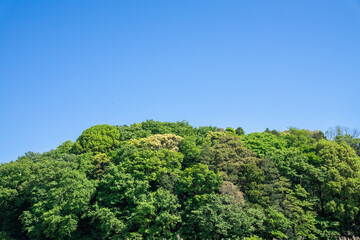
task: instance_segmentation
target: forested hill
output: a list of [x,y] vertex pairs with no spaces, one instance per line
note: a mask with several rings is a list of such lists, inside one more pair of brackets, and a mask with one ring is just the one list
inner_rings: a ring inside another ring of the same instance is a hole
[[175,239],[179,236],[185,239],[336,239],[340,236],[360,236],[360,139],[339,130],[328,140],[321,131],[300,130],[292,128],[284,132],[266,130],[260,133],[245,134],[242,127],[222,129],[214,127],[193,127],[185,122],[170,123],[149,120],[145,122],[126,126],[97,125],[85,130],[75,142],[66,141],[55,149],[41,154],[29,152],[15,161],[0,165],[0,239]]

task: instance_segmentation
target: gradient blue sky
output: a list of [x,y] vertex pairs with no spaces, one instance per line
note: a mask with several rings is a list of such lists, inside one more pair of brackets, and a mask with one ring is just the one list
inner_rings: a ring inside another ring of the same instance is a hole
[[85,129],[93,125],[105,123],[117,125],[130,124],[151,119],[162,121],[188,120],[194,126],[209,125],[223,127],[243,127],[246,132],[263,131],[267,127],[271,129],[285,130],[290,126],[301,128],[325,130],[338,124],[352,128],[360,128],[360,4],[360,0],[276,1],[229,1],[183,1],[73,1],[22,1],[0,0],[0,162],[8,162],[29,151],[42,152],[52,149],[69,139],[74,141]]

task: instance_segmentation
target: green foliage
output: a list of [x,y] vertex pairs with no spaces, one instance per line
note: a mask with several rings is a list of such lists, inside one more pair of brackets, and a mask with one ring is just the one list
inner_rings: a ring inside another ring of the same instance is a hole
[[131,220],[132,223],[140,227],[137,232],[143,235],[147,239],[169,238],[170,239],[175,237],[174,231],[176,228],[177,224],[181,222],[181,217],[177,210],[180,206],[177,197],[169,192],[160,188],[156,191],[149,194],[145,200],[139,203],[134,212],[133,217]]
[[205,141],[208,142],[211,146],[213,145],[222,137],[226,135],[226,132],[209,132],[206,134]]
[[236,134],[242,136],[240,135],[245,135],[245,132],[242,127],[238,127],[236,130]]
[[261,240],[263,239],[257,236],[253,236],[244,238],[246,240]]
[[10,237],[8,233],[6,232],[0,232],[0,239],[5,240],[14,240],[14,238]]
[[180,150],[184,155],[183,167],[189,167],[193,165],[194,164],[200,163],[200,159],[202,150],[202,146],[197,144],[197,140],[195,136],[186,136],[180,144]]
[[353,136],[349,134],[342,135],[341,133],[335,137],[334,136],[334,140],[338,143],[345,143],[349,145],[350,147],[354,149],[358,156],[360,156],[360,138],[356,138]]
[[317,141],[318,140],[323,138],[323,134],[320,133],[320,137],[317,136],[317,133],[319,133],[319,131],[314,131],[314,132],[307,130],[303,129],[301,130],[294,128],[290,128],[289,131],[286,131],[284,137],[288,142],[289,146],[297,147],[301,149],[307,147],[307,145],[311,145]]
[[253,152],[246,148],[244,143],[236,136],[230,135],[223,135],[217,141],[212,148],[214,158],[209,162],[210,169],[218,169],[223,175],[225,180],[237,183],[241,180],[241,172],[247,168],[254,162],[252,161],[257,161]]
[[7,237],[21,238],[25,237],[22,231],[23,225],[17,220],[22,213],[22,212],[28,209],[31,193],[31,186],[29,186],[29,182],[33,177],[33,168],[35,164],[32,159],[21,157],[18,161],[0,165],[0,229],[3,235]]
[[136,146],[156,151],[164,149],[168,149],[172,151],[179,151],[179,145],[183,138],[179,136],[172,134],[156,134],[158,135],[153,135],[146,138],[136,139],[134,139],[130,140],[130,143],[135,145]]
[[68,140],[69,141],[66,141],[57,147],[56,152],[58,154],[70,153],[72,148],[74,144],[72,141]]
[[[51,182],[37,189],[33,189],[33,195],[32,199],[33,205],[28,211],[24,211],[20,217],[28,236],[31,238],[68,239],[72,233],[76,231],[79,222],[83,213],[87,211],[91,197],[95,189],[93,183],[85,178],[85,175],[74,170],[65,173],[59,169],[58,172],[49,172],[46,178],[53,178]],[[52,186],[56,184],[56,188]]]
[[343,142],[339,144],[335,142],[320,140],[316,146],[317,155],[324,161],[322,168],[326,173],[326,178],[324,182],[321,186],[320,199],[320,207],[322,210],[322,216],[328,216],[340,222],[340,229],[345,232],[345,229],[353,234],[360,234],[359,229],[357,226],[358,218],[356,221],[356,217],[359,213],[359,206],[360,162],[360,158],[350,146]]
[[317,156],[313,153],[304,153],[296,147],[291,147],[286,149],[280,150],[274,150],[267,154],[266,158],[274,162],[278,169],[281,174],[289,179],[291,179],[294,184],[302,184],[306,187],[312,188],[313,184],[318,184],[324,181],[326,172],[320,168],[320,164],[323,160]]
[[86,218],[88,218],[90,222],[93,227],[91,235],[96,239],[100,239],[104,240],[111,239],[120,239],[125,230],[126,226],[122,220],[118,218],[116,212],[111,209],[104,207],[99,207],[97,202],[90,211],[86,214]]
[[123,144],[116,152],[113,160],[117,164],[124,170],[122,171],[129,173],[133,176],[138,179],[151,181],[152,184],[162,184],[165,176],[169,176],[177,175],[180,170],[184,155],[178,152],[164,149],[157,151],[147,150],[149,149],[138,148],[132,144]]
[[291,221],[285,217],[282,213],[271,207],[269,207],[266,211],[266,220],[264,224],[266,227],[266,233],[265,235],[267,239],[274,238],[282,239],[287,238],[287,234],[291,231]]
[[189,214],[182,230],[183,234],[188,238],[201,239],[242,239],[247,236],[250,236],[255,230],[256,224],[254,224],[257,220],[237,205],[227,202],[226,198],[214,194],[210,194],[206,202],[196,209],[192,211]]
[[233,134],[236,134],[236,132],[232,127],[228,127],[224,130]]
[[84,131],[76,141],[72,149],[72,153],[79,154],[87,152],[102,153],[107,152],[116,148],[119,143],[120,135],[118,128],[105,124],[101,125],[97,125],[90,128]]
[[151,132],[151,134],[162,134],[169,133],[174,134],[179,136],[194,135],[196,134],[196,130],[185,121],[173,123],[169,122],[160,122],[151,120],[147,120],[147,121],[142,123],[142,129],[146,130]]
[[16,161],[0,165],[0,239],[175,239],[179,237],[185,239],[333,239],[341,237],[360,236],[360,164],[358,135],[343,128],[338,128],[336,133],[327,133],[327,140],[322,132],[291,128],[284,132],[268,129],[261,133],[251,133],[246,135],[242,128],[199,127],[195,128],[183,121],[174,123],[148,120],[142,123],[121,126],[99,125],[86,129],[75,142],[66,141],[55,149],[41,154],[29,152]]
[[94,168],[94,177],[98,179],[102,177],[102,176],[106,174],[108,166],[109,166],[110,162],[110,158],[108,157],[104,154],[98,154],[96,155],[95,155],[93,160]]
[[[136,233],[140,237],[147,238],[174,237],[174,229],[181,220],[180,216],[177,210],[180,206],[176,196],[169,191],[160,188],[153,192],[149,190],[150,185],[147,181],[137,180],[130,174],[122,172],[121,168],[114,166],[110,166],[109,172],[99,184],[97,199],[98,203],[95,208],[90,214],[92,221],[100,224],[98,227],[105,237],[111,237],[129,235],[128,238]],[[119,226],[121,228],[113,228],[111,222]],[[104,213],[108,218],[103,217]],[[110,228],[106,227],[110,224]]]
[[[9,165],[1,166],[0,172],[1,186],[0,201],[1,205],[1,219],[2,229],[12,228],[7,231],[10,235],[16,238],[23,238],[25,233],[29,238],[34,239],[44,238],[53,239],[65,239],[70,237],[76,230],[82,214],[87,210],[94,189],[94,184],[86,178],[85,174],[76,170],[76,164],[65,161],[49,160],[45,153],[43,157],[39,156],[36,161],[24,158]],[[11,224],[6,222],[11,220]]]
[[244,194],[239,190],[237,186],[230,182],[226,181],[224,181],[220,188],[221,195],[225,196],[230,203],[235,204],[239,206],[244,206],[245,204]]
[[245,143],[246,147],[250,149],[254,152],[258,154],[258,156],[262,158],[267,154],[277,149],[281,150],[286,148],[287,144],[286,140],[273,134],[264,132],[262,133],[252,133],[248,135],[246,135],[242,137],[242,141]]
[[196,201],[201,201],[206,200],[208,194],[214,192],[218,192],[222,183],[222,178],[220,174],[209,170],[207,166],[202,164],[198,164],[193,166],[194,167],[187,168],[182,172],[179,180],[177,189],[178,193],[186,199],[192,198]]
[[269,128],[265,128],[267,129],[263,132],[270,133],[276,136],[280,136],[280,133],[276,130],[271,130],[270,132]]
[[359,176],[360,164],[360,160],[359,156],[357,156],[355,151],[351,147],[344,143],[339,144],[335,142],[328,141],[322,140],[316,146],[317,155],[324,160],[324,165],[328,168],[335,167],[339,170],[339,174],[345,177],[354,177]]

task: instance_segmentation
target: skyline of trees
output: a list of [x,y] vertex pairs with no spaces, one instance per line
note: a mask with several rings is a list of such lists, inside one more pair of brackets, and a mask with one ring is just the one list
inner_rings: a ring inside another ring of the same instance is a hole
[[40,154],[29,152],[12,162],[0,164],[0,238],[5,239],[175,239],[177,235],[184,239],[333,239],[341,236],[360,236],[360,141],[357,131],[339,127],[325,133],[293,128],[282,132],[267,129],[263,132],[246,134],[242,128],[193,127],[187,122],[161,122],[149,120],[127,126],[97,125],[85,130],[75,142],[66,141],[55,149]]

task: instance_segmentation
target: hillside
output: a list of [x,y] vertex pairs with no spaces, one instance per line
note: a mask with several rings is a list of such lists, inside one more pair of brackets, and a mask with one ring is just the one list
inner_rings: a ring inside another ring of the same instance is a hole
[[341,236],[360,236],[360,139],[340,131],[328,140],[321,131],[300,130],[292,128],[284,132],[274,130],[247,134],[240,128],[193,127],[186,122],[169,123],[150,120],[128,126],[97,125],[85,130],[75,142],[66,141],[55,149],[44,153],[27,153],[15,161],[0,165],[0,239],[175,239],[179,236],[184,239],[333,239]]

